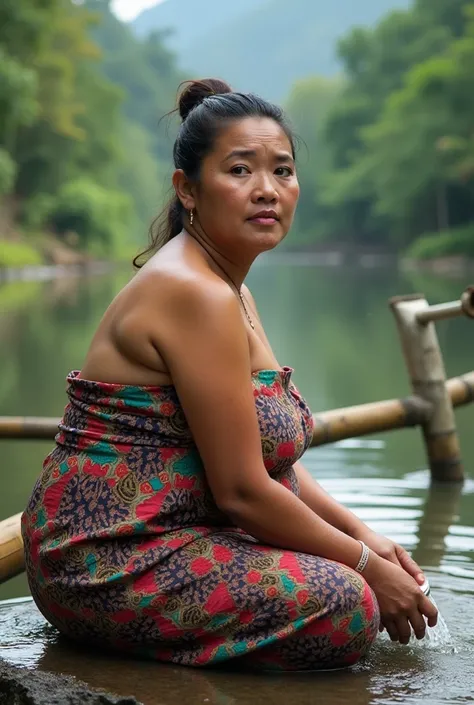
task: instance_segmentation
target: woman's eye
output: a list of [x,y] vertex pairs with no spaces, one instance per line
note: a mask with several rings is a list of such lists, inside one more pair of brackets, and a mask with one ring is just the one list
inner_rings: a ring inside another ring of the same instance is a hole
[[[288,177],[293,175],[293,170],[289,167],[284,166],[286,167],[278,167],[276,171],[277,175],[280,176],[284,176]],[[284,172],[282,173],[277,173],[279,172]]]
[[248,168],[244,166],[240,165],[232,168],[231,172],[234,174],[239,176],[249,172]]

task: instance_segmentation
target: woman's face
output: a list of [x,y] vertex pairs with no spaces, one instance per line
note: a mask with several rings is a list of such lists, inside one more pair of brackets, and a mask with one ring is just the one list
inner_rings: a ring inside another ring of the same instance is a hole
[[196,216],[205,233],[212,239],[218,249],[222,248],[229,254],[235,253],[237,259],[255,256],[261,252],[273,248],[283,240],[291,226],[299,195],[299,187],[290,142],[282,129],[274,120],[267,118],[246,118],[231,123],[220,132],[212,152],[203,160],[199,182],[194,189]]

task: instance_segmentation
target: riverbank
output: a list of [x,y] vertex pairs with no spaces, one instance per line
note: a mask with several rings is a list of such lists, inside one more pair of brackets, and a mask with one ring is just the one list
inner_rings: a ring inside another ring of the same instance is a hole
[[0,238],[0,282],[16,280],[35,281],[49,280],[64,277],[106,273],[126,262],[130,263],[137,253],[135,250],[106,258],[92,252],[79,250],[69,243],[61,240],[49,233],[41,233],[28,238],[18,235],[12,238]]
[[449,277],[465,276],[474,274],[474,258],[464,255],[441,256],[427,259],[419,259],[407,256],[382,248],[369,250],[352,246],[338,245],[330,247],[315,246],[302,249],[290,248],[273,252],[269,256],[273,259],[277,259],[288,263],[307,266],[342,267],[352,266],[370,269],[389,267],[405,272],[414,272],[425,273]]
[[[338,245],[334,246],[318,246],[303,248],[294,248],[277,249],[264,256],[273,261],[277,260],[290,264],[303,266],[342,267],[352,266],[370,269],[375,269],[388,267],[406,272],[418,272],[450,277],[458,277],[474,274],[474,258],[463,255],[442,256],[428,259],[418,259],[380,248],[368,250],[357,246]],[[13,280],[40,281],[64,277],[106,273],[126,263],[131,263],[136,252],[129,253],[125,256],[107,260],[94,258],[86,253],[79,252],[59,242],[53,238],[49,238],[48,247],[36,260],[4,267],[0,256],[0,282]],[[0,244],[2,248],[6,241],[2,240]]]
[[65,705],[142,705],[133,697],[115,697],[104,692],[95,692],[86,685],[72,677],[39,670],[34,671],[24,668],[18,668],[3,662],[0,658],[0,702],[5,705]]
[[37,232],[26,235],[20,231],[10,230],[9,235],[0,238],[0,272],[5,269],[16,269],[47,265],[75,265],[85,263],[93,258],[89,253],[78,250],[73,244],[59,239],[49,232]]
[[0,283],[12,281],[50,281],[50,280],[64,277],[105,274],[115,269],[118,263],[106,261],[91,261],[78,264],[61,265],[55,264],[46,265],[48,264],[30,265],[21,267],[7,268],[0,268]]

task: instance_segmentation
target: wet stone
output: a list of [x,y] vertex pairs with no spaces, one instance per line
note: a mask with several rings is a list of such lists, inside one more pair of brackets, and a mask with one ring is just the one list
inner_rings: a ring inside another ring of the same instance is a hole
[[14,667],[0,660],[0,705],[136,705],[140,705],[134,697],[119,698],[103,693],[93,692],[84,684],[72,677]]

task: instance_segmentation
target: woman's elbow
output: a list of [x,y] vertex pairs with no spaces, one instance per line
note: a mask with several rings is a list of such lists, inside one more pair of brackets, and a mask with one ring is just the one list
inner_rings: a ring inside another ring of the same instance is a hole
[[260,489],[252,487],[237,487],[218,494],[215,499],[218,509],[236,522],[241,518],[248,517],[264,500],[264,492]]

